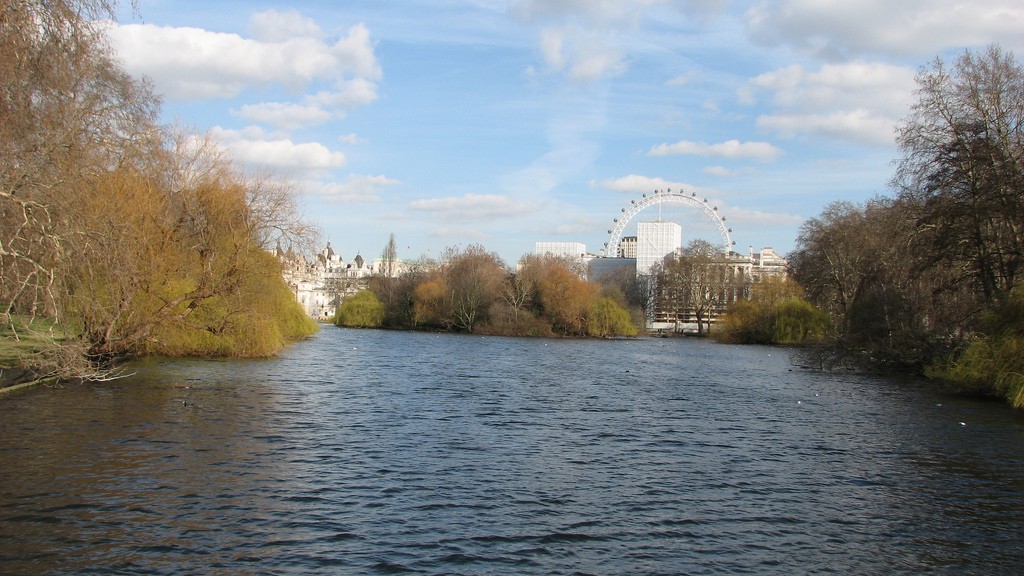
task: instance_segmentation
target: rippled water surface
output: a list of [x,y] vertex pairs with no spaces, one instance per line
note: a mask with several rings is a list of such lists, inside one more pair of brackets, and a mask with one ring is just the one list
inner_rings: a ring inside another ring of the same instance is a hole
[[1002,405],[941,396],[916,383],[807,371],[792,366],[786,351],[761,347],[731,347],[698,340],[576,341],[497,338],[329,329],[273,360],[240,362],[148,361],[135,366],[138,376],[116,382],[33,390],[0,400],[0,574],[396,574],[1024,574],[1024,419]]

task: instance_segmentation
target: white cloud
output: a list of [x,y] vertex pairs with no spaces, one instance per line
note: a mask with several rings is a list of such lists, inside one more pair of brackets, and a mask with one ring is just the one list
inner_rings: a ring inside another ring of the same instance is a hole
[[685,86],[689,84],[693,81],[695,77],[695,73],[691,71],[676,77],[672,78],[665,82],[666,85],[679,87],[680,86]]
[[777,133],[785,137],[793,137],[799,134],[811,134],[824,136],[840,140],[845,140],[869,146],[888,146],[894,143],[894,129],[897,119],[878,116],[867,110],[859,110],[842,111],[825,114],[782,114],[761,116],[757,120],[758,128]]
[[779,157],[783,151],[769,143],[763,142],[741,142],[737,140],[731,140],[716,144],[709,144],[684,140],[671,144],[660,144],[653,147],[647,153],[652,156],[691,155],[731,158],[752,158],[765,161],[773,160]]
[[[572,80],[586,82],[620,76],[629,68],[626,50],[629,35],[637,30],[644,17],[657,7],[673,5],[667,0],[511,0],[508,5],[509,15],[517,21],[544,26],[540,33],[539,48],[543,60],[549,71],[563,73]],[[528,73],[532,76],[536,71],[530,66]]]
[[903,0],[899,2],[888,0],[861,0],[857,2],[834,0],[765,0],[746,11],[745,18],[749,32],[756,41],[769,46],[786,45],[804,49],[818,56],[834,59],[870,54],[909,56],[928,56],[952,46],[979,47],[995,42],[1011,49],[1024,48],[1024,5],[1018,0]]
[[663,0],[509,0],[509,12],[512,17],[521,21],[529,22],[570,19],[580,21],[592,26],[604,27],[616,25],[635,25],[644,9],[653,5],[665,3]]
[[799,65],[793,65],[760,75],[752,79],[740,91],[739,96],[741,103],[756,104],[760,93],[768,93],[769,105],[775,109],[758,118],[758,127],[788,137],[804,134],[816,134],[863,144],[886,146],[892,144],[893,128],[912,103],[915,85],[914,71],[908,68],[877,62],[854,61],[842,64],[825,64],[817,71],[808,71]]
[[739,173],[735,170],[720,166],[707,166],[702,171],[706,174],[721,177],[731,177],[735,176]]
[[[368,81],[379,79],[382,74],[371,43],[369,30],[361,23],[350,28],[347,35],[331,45],[309,35],[310,29],[295,30],[294,21],[291,26],[280,28],[278,38],[286,32],[299,35],[271,42],[189,27],[165,27],[146,24],[115,25],[110,32],[111,42],[129,72],[150,77],[154,82],[158,91],[170,99],[197,100],[235,97],[247,88],[281,86],[294,90],[302,89],[314,82],[336,83],[350,76]],[[260,36],[275,36],[261,26]]]
[[283,42],[296,37],[306,37],[319,39],[323,36],[321,30],[314,20],[303,16],[298,11],[291,11],[281,12],[274,9],[254,14],[250,19],[250,32],[254,39],[263,42]]
[[381,175],[367,175],[349,174],[345,182],[308,181],[303,183],[303,189],[308,193],[316,195],[335,203],[377,202],[382,188],[402,184],[397,180]]
[[257,104],[243,105],[237,114],[249,122],[269,125],[285,130],[295,130],[324,123],[332,118],[332,113],[320,107],[300,104],[267,102]]
[[727,206],[722,210],[727,212],[729,216],[729,225],[736,227],[770,226],[775,227],[782,225],[791,226],[800,226],[806,219],[802,216],[784,213],[754,210],[733,206]]
[[334,90],[321,91],[308,97],[306,101],[329,108],[343,110],[371,103],[377,99],[377,87],[375,83],[365,78],[356,78],[349,80],[338,81]]
[[272,102],[244,105],[236,114],[251,122],[268,125],[278,129],[290,131],[322,124],[334,119],[345,117],[347,109],[373,102],[377,97],[376,84],[362,78],[357,78],[339,82],[338,91],[321,91],[303,98],[302,103]]
[[540,47],[541,53],[547,65],[554,70],[561,70],[565,65],[566,61],[566,57],[563,52],[564,47],[563,34],[560,30],[550,29],[542,30],[540,42]]
[[229,151],[234,159],[247,166],[281,169],[291,173],[316,173],[342,167],[347,163],[344,153],[332,151],[318,142],[296,143],[288,138],[264,135],[260,130],[236,131],[219,128],[212,129],[210,135]]
[[914,87],[914,69],[878,62],[853,61],[841,64],[825,64],[817,71],[808,71],[798,64],[759,75],[748,82],[741,90],[741,99],[746,103],[755,102],[758,92],[765,91],[772,93],[771,102],[780,107],[819,111],[827,109],[839,109],[855,107],[864,107],[881,110],[891,113],[901,113],[906,110],[911,100]]
[[541,32],[540,48],[543,59],[549,70],[556,72],[565,72],[570,79],[584,82],[619,76],[627,70],[626,60],[621,48],[608,33],[589,31],[574,27],[547,28]]
[[409,206],[414,210],[428,212],[443,220],[472,221],[489,220],[519,216],[539,211],[538,205],[517,201],[502,195],[467,194],[460,197],[450,197],[414,200]]
[[652,177],[632,174],[620,178],[605,180],[597,184],[603,188],[614,191],[633,193],[651,193],[657,190],[663,190],[684,191],[704,197],[719,194],[716,190],[691,185],[683,182],[671,181],[658,177]]

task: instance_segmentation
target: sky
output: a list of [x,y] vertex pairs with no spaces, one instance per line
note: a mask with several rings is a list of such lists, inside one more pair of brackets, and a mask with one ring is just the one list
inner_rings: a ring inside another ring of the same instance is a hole
[[[393,233],[402,259],[435,258],[446,248],[479,244],[513,264],[539,241],[577,241],[599,254],[622,210],[655,190],[679,190],[709,201],[725,219],[738,252],[770,246],[783,255],[795,249],[801,224],[838,199],[857,203],[889,193],[895,158],[894,130],[914,102],[915,74],[938,57],[948,62],[963,52],[996,44],[1020,57],[1024,52],[1024,4],[1018,0],[435,0],[250,1],[138,0],[135,10],[128,4],[110,30],[112,45],[130,74],[148,78],[163,101],[163,120],[211,135],[246,171],[270,170],[294,183],[303,212],[344,259],[379,257]],[[630,222],[663,219],[681,222],[684,240],[711,239],[716,224],[696,208],[665,204],[640,211]]]

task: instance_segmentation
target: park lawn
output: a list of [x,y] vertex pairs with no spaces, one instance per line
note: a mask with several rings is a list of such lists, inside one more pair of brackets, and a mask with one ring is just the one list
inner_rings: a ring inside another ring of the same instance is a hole
[[0,335],[0,368],[18,368],[33,364],[32,359],[37,358],[54,348],[67,337],[64,327],[48,319],[16,316],[13,319],[13,330],[10,324],[3,326],[3,331]]

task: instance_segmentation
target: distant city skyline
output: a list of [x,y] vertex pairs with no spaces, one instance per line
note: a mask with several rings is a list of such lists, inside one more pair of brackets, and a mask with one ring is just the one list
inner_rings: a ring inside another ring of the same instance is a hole
[[439,254],[448,246],[478,243],[513,263],[539,240],[584,242],[595,253],[606,240],[610,219],[630,199],[657,189],[684,189],[709,199],[728,217],[737,247],[772,246],[784,254],[792,250],[801,224],[836,199],[860,202],[887,192],[896,150],[892,131],[913,101],[915,70],[938,56],[948,61],[967,48],[979,50],[995,42],[1019,54],[1024,50],[1024,6],[1017,0],[839,3],[810,3],[799,0],[692,1],[624,0],[618,2],[517,0],[439,0],[258,3],[141,0],[123,4],[120,22],[110,26],[111,44],[131,74],[148,77],[164,99],[163,119],[208,133],[248,169],[271,169],[296,183],[306,215],[321,225],[323,236],[350,253],[377,256],[394,232],[402,259]]

